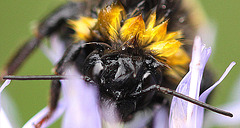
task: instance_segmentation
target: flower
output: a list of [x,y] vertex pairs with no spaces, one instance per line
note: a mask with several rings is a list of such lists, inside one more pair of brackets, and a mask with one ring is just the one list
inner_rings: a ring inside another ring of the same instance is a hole
[[[200,90],[200,85],[202,78],[204,68],[211,53],[211,48],[205,48],[205,47],[202,43],[200,37],[196,37],[194,43],[192,56],[192,60],[190,64],[190,70],[182,80],[178,86],[176,90],[178,92],[184,94],[200,101],[205,102],[205,101],[207,97],[210,93],[224,78],[235,64],[235,62],[232,62],[223,75],[215,84],[205,91],[200,95],[199,96]],[[197,106],[191,103],[175,97],[173,97],[171,106],[170,110],[169,123],[170,128],[200,128],[202,127],[203,117],[204,112],[202,107]]]
[[9,121],[9,120],[6,115],[4,110],[1,105],[1,93],[3,92],[4,88],[8,86],[10,84],[11,80],[6,80],[0,88],[0,127],[3,128],[1,127],[7,128],[11,128],[12,127]]
[[238,79],[234,86],[233,90],[230,95],[232,101],[228,102],[220,107],[224,109],[225,110],[227,110],[233,113],[234,115],[234,117],[232,118],[228,118],[224,116],[219,116],[221,115],[211,113],[207,113],[206,123],[204,124],[209,127],[218,126],[239,127],[240,123],[240,104],[239,100],[240,92],[239,94],[240,88],[240,77],[238,77]]
[[49,48],[48,46],[44,44],[40,45],[42,46],[40,47],[43,52],[48,58],[52,63],[54,65],[55,65],[59,62],[63,55],[66,48],[63,41],[62,42],[60,38],[57,34],[53,34],[50,38],[51,41],[50,46]]
[[99,109],[98,102],[98,94],[95,86],[86,83],[80,76],[76,69],[73,68],[69,70],[66,73],[67,76],[77,76],[75,77],[71,77],[66,81],[62,81],[62,91],[64,96],[65,104],[67,104],[64,117],[63,123],[63,127],[66,128],[72,127],[72,128],[76,127],[83,128],[100,128],[101,126],[100,114],[98,110]]

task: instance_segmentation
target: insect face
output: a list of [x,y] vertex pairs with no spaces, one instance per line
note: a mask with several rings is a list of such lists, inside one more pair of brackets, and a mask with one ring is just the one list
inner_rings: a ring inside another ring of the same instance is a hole
[[[156,84],[160,85],[161,81],[161,72],[160,68],[162,68],[158,61],[151,57],[143,54],[133,55],[130,51],[134,49],[129,48],[120,52],[109,53],[102,56],[99,54],[94,54],[88,57],[86,66],[84,71],[89,77],[94,79],[95,83],[98,85],[100,92],[101,97],[106,97],[103,99],[109,99],[112,101],[116,102],[118,109],[123,117],[126,118],[129,114],[142,108],[151,102],[152,98],[154,94],[154,91],[152,91],[134,98],[134,93],[140,92],[144,89]],[[95,58],[95,61],[90,60]],[[129,107],[126,110],[126,105]]]

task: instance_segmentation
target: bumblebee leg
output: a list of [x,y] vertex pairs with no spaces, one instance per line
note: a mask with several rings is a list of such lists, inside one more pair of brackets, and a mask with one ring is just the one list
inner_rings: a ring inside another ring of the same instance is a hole
[[31,53],[33,52],[36,47],[38,47],[38,46],[41,41],[41,39],[37,38],[33,38],[29,40],[18,50],[18,53],[17,51],[11,60],[10,60],[4,69],[3,73],[2,75],[4,76],[8,74],[10,75],[14,74],[19,67],[22,63],[30,54]]
[[65,69],[68,65],[73,64],[74,60],[76,60],[78,56],[80,57],[80,61],[82,61],[83,62],[87,55],[84,49],[85,46],[86,45],[80,42],[79,43],[75,43],[70,45],[66,50],[63,56],[56,66],[55,74],[62,75]]
[[51,86],[51,90],[50,91],[51,95],[50,100],[50,112],[48,113],[52,114],[52,112],[56,109],[58,100],[59,100],[60,93],[61,87],[61,82],[58,80],[53,80]]
[[[83,49],[85,45],[84,44],[80,42],[81,43],[76,43],[71,45],[71,46],[67,48],[63,57],[57,65],[56,70],[56,74],[62,75],[64,70],[67,67],[65,66],[69,66],[69,64],[73,64],[70,62],[72,62],[76,59],[77,55],[85,53],[80,51],[83,50]],[[61,86],[61,82],[58,80],[53,80],[51,86],[50,95],[49,110],[48,114],[44,117],[42,118],[40,122],[38,122],[35,126],[36,128],[40,128],[44,122],[46,122],[52,115],[56,109],[60,95]],[[84,56],[83,54],[82,56]]]
[[53,80],[51,86],[50,94],[51,93],[49,108],[49,111],[47,115],[41,119],[42,120],[35,125],[36,128],[40,128],[44,122],[46,122],[52,115],[56,109],[60,95],[61,86],[61,82],[58,80]]
[[82,13],[84,14],[85,10],[85,3],[83,2],[68,2],[68,3],[58,8],[54,11],[50,15],[46,17],[38,27],[36,34],[35,33],[36,36],[28,40],[18,51],[8,63],[4,69],[4,74],[2,75],[10,74],[14,74],[24,61],[39,45],[44,37],[48,37],[57,32],[62,26],[66,26],[67,27],[66,23],[68,19],[74,19],[78,18],[79,14]]
[[[107,44],[102,42],[92,42],[86,43],[84,41],[76,43],[70,45],[66,50],[62,58],[58,63],[56,66],[56,74],[60,75],[63,74],[64,70],[69,64],[73,64],[77,65],[77,68],[82,67],[84,66],[84,62],[88,55],[92,53],[94,51],[98,50],[100,51],[104,49],[110,48],[112,47]],[[80,68],[79,70],[81,70]]]

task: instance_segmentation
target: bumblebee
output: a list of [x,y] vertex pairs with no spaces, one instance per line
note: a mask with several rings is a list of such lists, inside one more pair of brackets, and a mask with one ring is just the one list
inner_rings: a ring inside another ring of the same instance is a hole
[[[64,54],[61,59],[56,65],[55,70],[55,75],[63,75],[65,71],[70,65],[74,65],[83,76],[86,82],[92,82],[96,84],[98,88],[101,102],[110,101],[116,103],[117,109],[120,117],[123,122],[130,122],[137,112],[147,109],[153,109],[153,105],[160,104],[169,105],[170,98],[158,90],[158,88],[147,91],[143,91],[156,85],[171,89],[175,89],[182,77],[187,73],[191,55],[191,51],[193,39],[197,32],[197,27],[196,19],[192,18],[191,11],[184,1],[180,0],[112,0],[99,0],[90,2],[84,1],[75,1],[69,2],[58,8],[43,20],[39,26],[34,37],[27,41],[8,64],[6,68],[6,74],[13,74],[19,67],[28,55],[39,46],[44,38],[48,38],[56,34],[60,38],[66,49]],[[50,111],[45,119],[49,118],[55,110],[60,94],[61,82],[58,80],[53,80],[51,86]],[[205,82],[203,84],[202,91],[211,84],[211,78],[208,79],[204,78]],[[151,121],[148,126],[151,127]]]

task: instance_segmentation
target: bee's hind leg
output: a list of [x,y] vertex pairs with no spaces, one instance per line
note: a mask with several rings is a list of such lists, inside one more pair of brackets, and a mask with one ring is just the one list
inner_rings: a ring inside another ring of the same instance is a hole
[[61,82],[58,80],[53,80],[51,85],[51,89],[50,91],[51,95],[50,95],[51,97],[50,98],[49,111],[41,120],[39,123],[38,121],[36,125],[35,123],[35,128],[41,128],[42,124],[46,122],[53,114],[55,110],[56,110],[60,95],[61,86]]
[[[69,66],[73,65],[73,63],[77,58],[80,53],[81,58],[82,57],[87,57],[83,55],[86,54],[82,51],[84,51],[84,47],[85,45],[81,43],[75,43],[68,47],[64,54],[62,58],[58,63],[56,67],[56,74],[58,75],[62,75],[64,74],[64,70]],[[53,80],[51,84],[50,97],[49,108],[49,112],[36,124],[35,125],[36,128],[41,128],[42,124],[49,120],[55,111],[57,107],[60,95],[61,87],[61,82],[58,80]]]
[[6,75],[11,75],[15,73],[26,59],[39,45],[42,41],[43,38],[48,37],[57,32],[64,26],[68,27],[67,26],[67,20],[70,19],[77,19],[80,13],[84,13],[85,5],[84,7],[85,3],[83,2],[68,2],[68,3],[60,7],[55,10],[41,22],[37,29],[33,38],[31,38],[27,41],[25,43],[15,54],[8,62],[6,66],[4,68],[2,72],[2,77],[1,78]]

